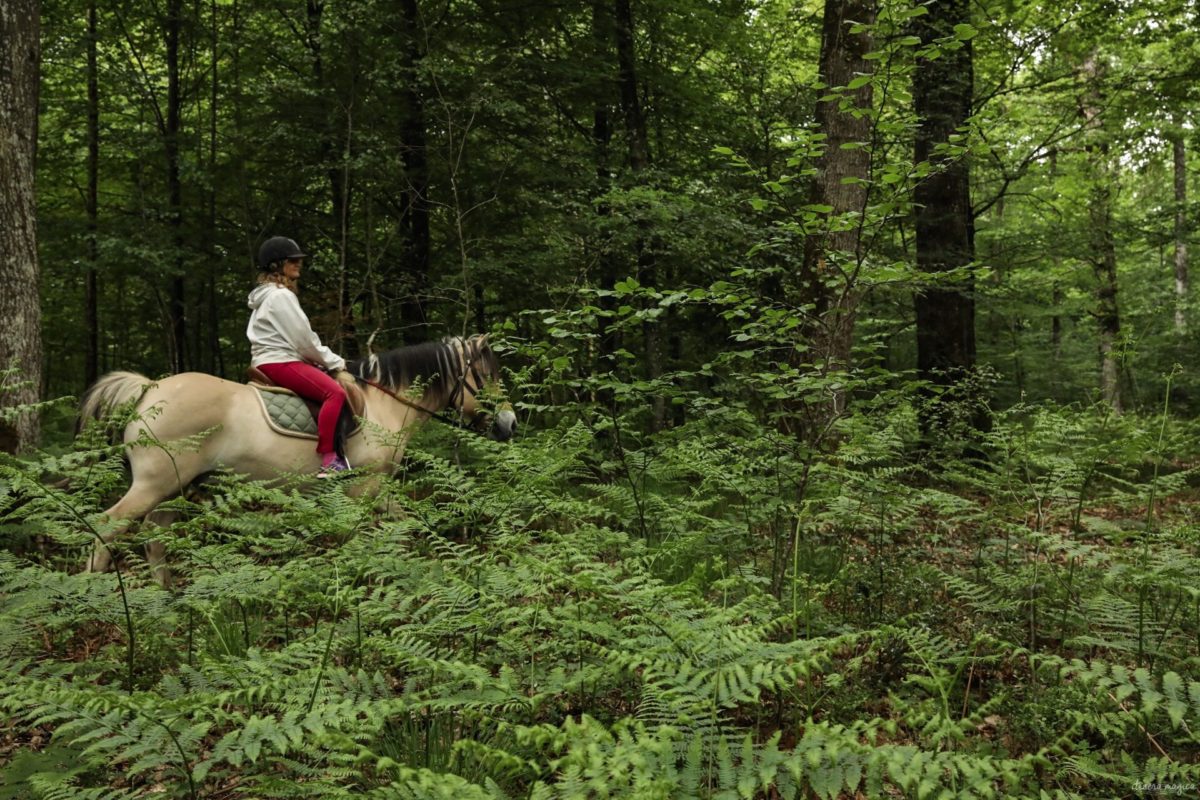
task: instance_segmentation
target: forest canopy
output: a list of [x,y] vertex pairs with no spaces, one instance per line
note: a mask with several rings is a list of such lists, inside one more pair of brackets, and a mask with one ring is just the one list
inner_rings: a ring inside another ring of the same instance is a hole
[[[249,358],[242,332],[256,246],[270,234],[291,235],[312,253],[304,300],[324,338],[351,355],[444,335],[507,326],[516,341],[543,341],[550,330],[537,309],[615,308],[596,295],[629,278],[664,295],[731,281],[796,317],[819,300],[805,287],[804,243],[819,225],[838,226],[812,191],[816,159],[827,131],[819,128],[821,4],[798,2],[650,2],[635,4],[384,3],[124,2],[103,7],[90,26],[87,4],[46,0],[42,8],[43,58],[38,171],[38,211],[48,395],[78,392],[90,371],[132,367],[154,374],[188,367],[236,377]],[[1176,289],[1176,254],[1192,235],[1186,177],[1191,153],[1195,47],[1186,3],[1144,2],[1133,4],[884,4],[870,30],[870,57],[846,78],[865,116],[862,165],[861,269],[847,279],[864,304],[852,331],[855,361],[900,373],[916,366],[917,300],[938,294],[921,257],[915,192],[961,164],[969,175],[969,199],[953,223],[971,231],[974,252],[954,255],[977,309],[978,362],[994,370],[993,398],[1003,406],[1022,395],[1075,402],[1099,390],[1102,347],[1126,403],[1153,405],[1172,362],[1190,360],[1189,295]],[[642,370],[658,374],[695,369],[726,348],[735,327],[703,306],[665,308],[652,325],[627,327],[622,338]],[[916,117],[923,72],[939,87]],[[1191,377],[1183,375],[1175,398],[1191,398]],[[88,146],[96,147],[95,176],[88,177]],[[953,74],[970,81],[953,93]]]

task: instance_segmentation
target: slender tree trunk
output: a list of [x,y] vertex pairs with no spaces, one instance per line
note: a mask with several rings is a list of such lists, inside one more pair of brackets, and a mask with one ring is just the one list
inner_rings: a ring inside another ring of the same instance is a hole
[[1051,318],[1050,340],[1052,357],[1056,364],[1061,361],[1062,353],[1062,329],[1061,316],[1057,312],[1064,300],[1064,295],[1061,287],[1056,282],[1052,289],[1051,304],[1055,312]]
[[[20,371],[14,375],[0,375],[0,409],[38,401],[42,377],[42,364],[35,189],[40,57],[40,7],[37,0],[4,0],[0,5],[0,288],[0,371],[13,367]],[[40,428],[36,415],[27,413],[10,420],[0,419],[0,451],[17,452],[36,446]]]
[[339,176],[333,188],[341,193],[341,202],[335,207],[338,211],[339,245],[339,309],[341,349],[350,358],[358,357],[359,353],[354,305],[355,297],[351,290],[348,271],[351,234],[351,196],[352,186],[349,166],[352,158],[353,128],[353,90],[351,99],[345,110],[345,135],[341,162],[334,170]]
[[182,206],[182,184],[180,171],[181,89],[179,54],[182,23],[182,0],[168,0],[168,13],[166,23],[166,53],[168,88],[165,139],[168,173],[168,192],[169,220],[173,250],[168,310],[171,323],[172,368],[175,373],[185,372],[189,367],[186,312],[183,221]]
[[[615,40],[618,64],[619,97],[624,121],[630,171],[637,182],[650,165],[650,155],[646,122],[639,96],[637,74],[635,36],[636,29],[630,0],[615,0]],[[653,382],[660,378],[663,372],[663,357],[660,327],[656,321],[648,320],[643,325],[646,378]],[[643,285],[656,286],[659,279],[656,260],[645,230],[647,224],[638,222],[640,230],[635,244],[638,282]],[[652,403],[652,425],[654,430],[660,430],[665,423],[665,398],[656,391]]]
[[1175,329],[1181,335],[1186,332],[1186,310],[1189,291],[1187,240],[1188,233],[1187,216],[1187,172],[1186,153],[1182,130],[1178,130],[1171,136],[1174,168],[1174,196],[1175,204],[1174,227]]
[[1117,262],[1112,217],[1112,198],[1115,180],[1109,156],[1109,148],[1100,111],[1101,105],[1099,98],[1101,70],[1097,57],[1094,53],[1085,60],[1081,71],[1087,87],[1080,108],[1088,141],[1090,191],[1088,214],[1089,256],[1096,282],[1096,309],[1094,313],[1098,331],[1098,347],[1100,362],[1100,394],[1117,414],[1122,412],[1124,405],[1121,388],[1119,341],[1120,333]]
[[624,118],[630,168],[635,173],[641,172],[649,166],[650,158],[646,125],[638,92],[635,45],[634,37],[635,27],[630,0],[615,0],[615,37],[619,71],[620,103]]
[[404,39],[400,47],[406,86],[404,90],[405,112],[402,130],[402,155],[408,187],[406,193],[404,222],[408,237],[404,261],[403,290],[405,294],[400,303],[401,322],[404,340],[410,343],[424,342],[429,338],[429,321],[426,307],[430,282],[430,211],[428,201],[429,175],[425,101],[421,91],[421,65],[424,57],[423,34],[417,0],[401,0],[401,7]]
[[[964,156],[941,157],[934,152],[965,125],[970,115],[973,96],[973,56],[970,40],[955,50],[944,48],[937,59],[918,58],[913,80],[913,98],[917,124],[914,153],[915,163],[930,162],[933,171],[914,189],[916,262],[919,269],[933,281],[915,297],[918,377],[935,386],[952,387],[967,378],[974,369],[976,358],[974,284],[969,274],[949,279],[941,276],[969,266],[974,259],[974,229],[970,202],[968,164]],[[968,0],[936,0],[928,6],[929,13],[913,19],[914,32],[926,45],[941,37],[952,36],[956,26],[970,23]],[[927,431],[935,426],[936,408],[931,405],[924,423]],[[931,396],[953,401],[954,395],[936,394]]]
[[1121,365],[1117,345],[1121,338],[1121,315],[1117,300],[1117,250],[1112,231],[1112,197],[1111,176],[1108,164],[1108,148],[1099,148],[1093,158],[1096,168],[1092,174],[1091,202],[1088,206],[1088,221],[1090,225],[1092,271],[1096,277],[1096,322],[1099,332],[1100,378],[1100,394],[1118,415],[1125,409],[1121,389]]
[[[246,159],[239,157],[244,148],[246,127],[244,122],[245,104],[242,75],[242,27],[243,15],[240,0],[232,0],[230,8],[231,24],[227,37],[231,51],[230,64],[231,80],[227,86],[228,111],[232,121],[231,170],[234,176],[234,184],[239,187],[248,185]],[[250,192],[238,192],[242,215],[242,224],[245,231],[242,269],[247,270],[254,264],[255,252],[258,236],[254,233],[261,221],[255,224],[256,215],[251,206]]]
[[[1051,351],[1054,367],[1054,374],[1058,375],[1058,368],[1062,355],[1062,325],[1060,311],[1064,298],[1063,290],[1058,281],[1062,259],[1057,248],[1053,251],[1052,260],[1054,276],[1051,299],[1052,312],[1050,338]],[[1049,153],[1049,165],[1051,180],[1056,180],[1058,176],[1058,148],[1052,148]]]
[[474,301],[473,305],[475,330],[479,332],[487,331],[486,301],[483,284],[476,282],[473,287]]
[[99,100],[97,54],[98,33],[96,0],[90,0],[88,6],[87,65],[87,183],[86,193],[87,235],[87,268],[85,278],[84,318],[86,330],[84,384],[90,386],[100,375],[99,350],[98,279],[98,175],[99,153]]
[[1095,314],[1099,332],[1100,378],[1101,397],[1119,414],[1124,410],[1120,379],[1120,355],[1117,348],[1120,335],[1120,324],[1116,251],[1112,228],[1112,194],[1109,170],[1101,167],[1094,178],[1095,182],[1091,191],[1089,212],[1092,262],[1096,283],[1097,308]]
[[[612,293],[618,279],[618,265],[608,241],[601,241],[597,257],[597,285],[604,293],[599,299],[600,308],[607,313],[598,318],[598,368],[602,372],[612,368],[611,357],[621,348],[621,333],[611,318],[618,305]],[[592,140],[596,179],[596,194],[602,198],[610,191],[612,184],[612,171],[610,167],[610,150],[613,128],[610,112],[610,84],[603,70],[596,70],[602,84],[593,111]],[[596,64],[608,64],[613,38],[612,28],[615,16],[604,0],[593,0],[592,15],[592,39]],[[609,203],[601,201],[595,205],[597,215],[603,219],[612,216]],[[611,403],[611,392],[600,400],[607,405]]]
[[208,308],[208,371],[221,377],[225,375],[224,361],[220,343],[220,310],[216,285],[220,261],[216,246],[217,210],[217,184],[219,75],[219,16],[217,0],[210,0],[210,40],[211,76],[209,102],[209,149],[208,158],[211,179],[209,193],[206,225],[207,233],[207,246],[210,252],[208,276],[206,288],[206,304]]
[[[825,148],[817,161],[810,203],[830,207],[828,227],[806,237],[798,283],[802,300],[814,308],[803,329],[810,344],[810,364],[823,374],[845,370],[850,366],[852,337],[860,294],[857,278],[862,259],[859,223],[847,220],[860,219],[867,203],[867,178],[870,166],[871,119],[868,113],[874,99],[870,81],[854,89],[845,88],[856,78],[873,74],[875,63],[865,58],[872,48],[871,30],[851,31],[856,24],[872,25],[876,14],[875,0],[825,0],[819,66],[820,80],[838,97],[816,104],[817,129],[825,136]],[[846,398],[840,392],[828,408],[807,410],[814,417],[807,426],[819,429],[830,416],[841,413]]]
[[315,82],[325,100],[335,103],[345,114],[345,135],[341,134],[343,121],[330,116],[324,122],[320,145],[320,159],[325,166],[332,212],[329,229],[339,231],[339,279],[338,284],[339,336],[338,349],[352,357],[357,353],[357,342],[346,274],[349,246],[349,223],[352,200],[352,188],[348,169],[352,128],[353,89],[348,103],[343,104],[337,96],[336,88],[326,80],[322,38],[322,29],[325,0],[306,0],[307,21],[306,42],[312,59]]

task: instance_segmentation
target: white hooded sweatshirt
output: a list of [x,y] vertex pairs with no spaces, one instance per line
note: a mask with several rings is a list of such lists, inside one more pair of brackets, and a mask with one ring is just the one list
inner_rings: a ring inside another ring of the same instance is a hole
[[264,283],[252,290],[248,298],[248,305],[252,311],[247,328],[247,335],[251,344],[251,365],[255,367],[266,364],[302,361],[334,371],[345,368],[345,360],[322,344],[301,307],[296,295],[286,287],[273,283]]

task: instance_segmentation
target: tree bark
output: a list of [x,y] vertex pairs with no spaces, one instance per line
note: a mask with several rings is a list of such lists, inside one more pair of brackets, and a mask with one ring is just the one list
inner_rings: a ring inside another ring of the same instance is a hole
[[[618,69],[619,100],[625,127],[629,167],[635,181],[643,180],[642,175],[651,164],[646,122],[639,96],[636,61],[635,28],[631,0],[615,0],[614,7],[615,39]],[[654,382],[663,374],[663,357],[660,327],[653,319],[643,323],[644,359],[647,381]],[[656,286],[658,282],[657,264],[645,230],[646,223],[639,221],[635,245],[638,282],[646,286]],[[652,428],[659,431],[665,424],[666,408],[665,399],[660,392],[655,392],[652,402]]]
[[1089,214],[1091,225],[1093,270],[1096,278],[1097,309],[1095,313],[1099,332],[1100,388],[1102,398],[1118,413],[1122,413],[1124,405],[1121,388],[1118,345],[1120,334],[1120,324],[1116,251],[1112,228],[1111,189],[1104,181],[1106,174],[1099,177],[1091,193],[1091,206]]
[[86,332],[85,353],[85,384],[89,386],[98,379],[100,371],[99,350],[98,279],[98,175],[99,153],[99,101],[97,51],[98,36],[96,0],[90,0],[88,6],[87,43],[87,170],[86,204],[87,224],[87,267],[85,277],[84,315]]
[[1175,331],[1181,335],[1186,332],[1186,309],[1189,290],[1188,257],[1187,238],[1188,234],[1187,215],[1187,195],[1186,152],[1182,131],[1178,130],[1171,136],[1174,172],[1174,197],[1175,203],[1174,226]]
[[[873,88],[869,81],[854,89],[845,88],[856,78],[873,74],[875,63],[865,58],[873,46],[869,28],[852,33],[854,24],[872,25],[877,11],[874,0],[825,0],[819,67],[820,79],[837,97],[817,103],[816,116],[818,130],[825,135],[825,149],[817,160],[810,203],[830,207],[827,227],[806,237],[798,283],[802,299],[813,307],[804,329],[810,348],[808,355],[812,365],[823,374],[844,370],[850,365],[852,338],[860,292],[857,278],[862,259],[860,222],[867,203],[867,178],[870,166],[870,150],[865,146],[871,137],[872,123],[868,112],[873,102]],[[819,427],[827,416],[841,413],[846,398],[838,392],[831,407],[820,412],[815,423]]]
[[[16,367],[17,374],[0,373],[0,408],[6,409],[38,401],[42,377],[42,361],[40,329],[39,272],[36,231],[35,175],[38,115],[40,52],[40,8],[38,0],[6,0],[0,4],[0,287],[0,370]],[[39,435],[39,422],[35,414],[25,413],[12,419],[0,418],[0,450],[16,453],[36,446]]]
[[166,24],[166,60],[168,84],[168,93],[164,136],[168,171],[168,184],[169,224],[173,249],[168,309],[171,323],[172,368],[175,373],[185,372],[189,367],[187,332],[182,201],[182,184],[180,172],[180,139],[182,106],[179,55],[182,21],[182,0],[169,0]]
[[225,375],[224,362],[220,340],[220,307],[216,283],[221,260],[216,247],[217,235],[217,182],[219,103],[219,16],[217,0],[210,0],[210,48],[211,68],[209,102],[209,129],[208,156],[210,175],[210,183],[206,223],[207,237],[206,245],[210,254],[205,292],[208,311],[207,328],[208,371],[221,377]]
[[620,104],[624,118],[630,168],[635,174],[645,170],[650,164],[647,130],[638,92],[634,30],[631,0],[615,0],[615,36],[619,73]]
[[[351,154],[353,87],[349,102],[340,102],[335,84],[327,79],[323,52],[322,29],[325,0],[306,0],[306,43],[312,60],[315,83],[324,99],[345,112],[345,128],[342,121],[331,116],[322,121],[322,134],[320,140],[320,160],[325,167],[332,213],[328,230],[338,230],[339,268],[337,292],[339,317],[337,348],[350,357],[357,356],[358,343],[346,270],[350,245],[350,221],[353,193],[348,166]],[[356,67],[350,66],[352,76]]]
[[[969,170],[965,156],[939,155],[935,148],[946,143],[968,122],[973,98],[973,56],[970,40],[955,49],[943,47],[937,58],[918,58],[913,80],[913,98],[917,124],[914,153],[915,163],[929,162],[933,172],[914,189],[916,263],[932,282],[915,297],[918,378],[935,386],[952,387],[971,375],[976,359],[974,283],[969,274],[948,280],[938,276],[969,266],[974,259],[974,229],[969,194]],[[970,14],[967,0],[936,0],[928,6],[930,13],[914,18],[914,32],[926,46],[940,38],[953,35],[956,25],[969,24]],[[925,428],[929,430],[937,409],[930,406]],[[952,401],[954,396],[940,395]]]
[[[612,368],[611,357],[621,348],[621,332],[612,319],[618,305],[612,293],[618,279],[618,267],[611,248],[602,239],[597,255],[597,286],[604,293],[598,299],[599,306],[604,312],[597,321],[598,335],[598,371],[602,372]],[[610,149],[613,132],[610,95],[611,84],[598,69],[601,83],[593,110],[591,141],[594,159],[597,197],[602,198],[611,190],[613,176],[610,164]],[[594,0],[592,11],[592,40],[596,64],[608,63],[613,38],[611,29],[615,18],[603,0]],[[611,208],[607,202],[601,201],[595,204],[596,214],[603,219],[611,217]],[[612,397],[610,391],[601,400],[607,405],[611,403]]]
[[[1060,312],[1064,298],[1064,294],[1058,278],[1062,260],[1057,247],[1052,254],[1053,273],[1054,275],[1052,288],[1051,303],[1052,310],[1050,338],[1051,354],[1056,376],[1062,353],[1062,320]],[[1049,168],[1051,180],[1056,180],[1058,176],[1058,148],[1052,148],[1049,153]]]
[[1122,413],[1124,405],[1121,388],[1118,345],[1120,334],[1120,323],[1116,250],[1112,222],[1112,197],[1115,178],[1109,156],[1109,148],[1101,114],[1100,87],[1101,67],[1094,53],[1085,60],[1081,70],[1085,83],[1085,94],[1081,99],[1080,112],[1083,117],[1089,165],[1088,178],[1090,182],[1088,217],[1089,256],[1096,282],[1096,309],[1094,313],[1098,331],[1098,347],[1100,362],[1100,394],[1116,413]]
[[401,7],[404,39],[401,45],[401,55],[406,83],[404,92],[405,114],[401,132],[403,160],[407,185],[403,222],[408,240],[403,263],[405,294],[400,303],[401,322],[404,340],[409,343],[425,342],[429,337],[429,321],[426,307],[430,282],[430,209],[428,201],[429,175],[425,104],[421,89],[420,68],[424,57],[420,11],[416,0],[401,0]]

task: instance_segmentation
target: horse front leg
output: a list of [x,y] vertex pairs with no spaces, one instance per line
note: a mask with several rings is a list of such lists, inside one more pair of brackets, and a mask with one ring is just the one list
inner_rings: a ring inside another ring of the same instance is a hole
[[[145,552],[148,567],[154,581],[163,589],[170,589],[172,581],[171,574],[166,558],[166,545],[158,538],[146,541]],[[147,515],[146,522],[163,529],[168,528],[181,516],[175,511],[156,510]]]
[[402,506],[394,496],[395,487],[391,485],[389,475],[382,473],[375,473],[359,477],[353,485],[347,488],[347,494],[353,497],[369,498],[373,500],[373,508],[376,514],[385,519],[403,517]]
[[153,579],[162,589],[170,589],[172,581],[170,569],[166,560],[166,547],[160,540],[149,540],[145,546],[146,558]]

